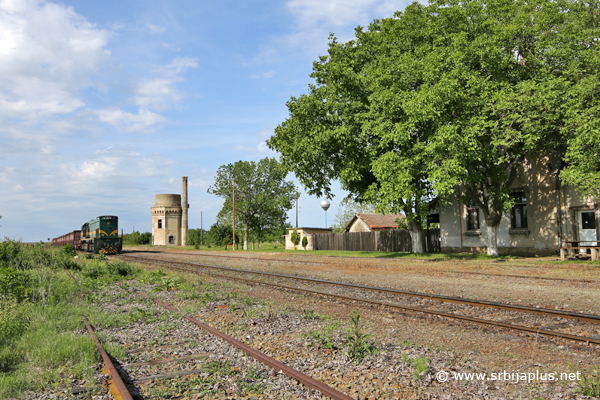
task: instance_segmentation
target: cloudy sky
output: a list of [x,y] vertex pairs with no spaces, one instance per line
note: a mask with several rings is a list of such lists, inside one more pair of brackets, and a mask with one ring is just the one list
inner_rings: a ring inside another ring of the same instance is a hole
[[[329,31],[343,41],[351,39],[356,25],[366,26],[372,19],[388,17],[411,2],[404,0],[248,0],[244,1],[140,0],[69,0],[58,2],[35,0],[0,0],[0,216],[0,235],[28,241],[45,240],[79,228],[85,222],[99,215],[118,215],[126,233],[134,229],[149,232],[155,193],[181,193],[181,176],[189,176],[190,228],[199,228],[201,210],[205,229],[211,225],[222,205],[222,199],[206,193],[220,164],[278,156],[266,147],[265,141],[288,115],[285,101],[306,92],[313,61],[326,52]],[[324,226],[324,218],[319,199],[303,194],[300,199],[300,226]],[[327,218],[330,224],[345,193],[338,189]]]

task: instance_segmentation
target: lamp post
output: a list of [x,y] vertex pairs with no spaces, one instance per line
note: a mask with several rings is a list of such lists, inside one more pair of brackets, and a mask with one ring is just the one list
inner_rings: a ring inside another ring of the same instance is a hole
[[232,172],[232,183],[233,197],[232,195],[233,203],[233,212],[232,216],[233,222],[233,247],[232,245],[233,250],[231,251],[235,251],[235,169],[233,169]]

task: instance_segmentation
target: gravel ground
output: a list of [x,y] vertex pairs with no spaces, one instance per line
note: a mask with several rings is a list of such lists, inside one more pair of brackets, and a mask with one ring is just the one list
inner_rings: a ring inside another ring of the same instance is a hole
[[[383,346],[398,346],[394,351],[401,352],[416,351],[415,356],[430,358],[430,382],[423,389],[426,377],[410,385],[402,385],[402,393],[415,393],[412,398],[480,398],[579,398],[577,383],[540,381],[512,383],[506,381],[457,381],[440,383],[435,380],[435,373],[439,371],[472,372],[500,372],[515,373],[574,372],[590,375],[589,371],[599,364],[599,349],[594,346],[579,345],[568,341],[548,339],[497,328],[490,328],[434,317],[339,302],[334,300],[258,286],[253,288],[253,294],[280,304],[285,304],[299,312],[308,309],[348,321],[351,311],[359,311],[369,323],[369,330]],[[444,267],[450,269],[467,269],[468,265],[452,262],[445,266],[437,261],[436,271],[403,273],[403,269],[413,268],[404,264],[398,266],[387,260],[385,266],[378,266],[378,260],[367,260],[372,266],[362,260],[351,260],[352,265],[339,272],[339,265],[325,264],[297,264],[278,262],[171,255],[179,260],[292,274],[397,288],[456,296],[460,296],[537,306],[554,304],[557,292],[571,297],[572,311],[600,313],[598,302],[590,303],[586,296],[598,297],[598,285],[557,281],[498,278],[494,279],[487,276],[453,276],[443,271]],[[521,273],[532,266],[511,266],[511,273]],[[535,297],[526,297],[527,288],[537,288]],[[438,275],[439,287],[432,284],[432,275]],[[491,272],[500,263],[491,263]],[[503,295],[488,295],[497,291]],[[554,275],[565,274],[556,270]],[[588,272],[587,277],[597,278]],[[410,285],[406,284],[409,275]]]
[[[442,318],[349,302],[256,284],[250,285],[215,278],[208,275],[185,275],[188,283],[200,279],[192,292],[173,290],[152,291],[153,285],[132,282],[111,288],[109,293],[115,300],[105,305],[116,313],[136,316],[136,321],[121,329],[96,328],[101,340],[110,340],[127,349],[126,356],[118,361],[139,398],[206,399],[268,398],[273,399],[303,398],[320,399],[321,395],[258,363],[226,343],[203,332],[196,326],[148,301],[143,294],[157,297],[241,341],[357,399],[587,399],[579,391],[579,382],[568,380],[550,381],[548,375],[557,372],[591,376],[589,371],[599,364],[600,348],[524,334],[500,328],[486,327]],[[531,305],[558,306],[569,296],[569,310],[600,314],[600,305],[587,300],[600,298],[598,286],[593,284],[468,275],[458,276],[451,269],[477,270],[479,264],[435,263],[435,268],[427,271],[405,262],[366,260],[323,260],[322,265],[216,257],[160,254],[161,258],[171,257],[178,260],[276,272],[433,293]],[[364,346],[373,353],[361,359],[351,356],[352,313],[359,313]],[[66,387],[55,392],[30,393],[26,399],[74,398]],[[110,399],[105,388],[99,387],[79,398]],[[196,372],[171,379],[142,379],[149,376],[183,371]],[[454,379],[453,373],[487,373],[487,379]],[[95,382],[70,382],[71,387],[101,384],[105,378],[99,370]],[[524,273],[538,266],[511,266],[510,273]],[[168,361],[159,365],[141,365],[156,358]],[[522,382],[523,372],[538,379]],[[447,382],[438,381],[446,372],[450,375]],[[492,373],[500,373],[500,379],[489,380]],[[496,272],[497,265],[491,264],[488,272]],[[555,276],[566,273],[554,270]],[[175,362],[167,359],[183,358]]]

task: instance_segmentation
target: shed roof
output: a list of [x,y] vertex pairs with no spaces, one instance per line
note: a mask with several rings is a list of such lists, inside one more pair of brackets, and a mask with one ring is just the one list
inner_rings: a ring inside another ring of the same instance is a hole
[[376,229],[389,229],[396,228],[399,226],[396,222],[397,219],[404,219],[405,215],[401,213],[399,214],[386,214],[386,215],[374,213],[357,213],[346,226],[345,231],[348,232],[351,226],[358,217],[367,224],[371,230]]

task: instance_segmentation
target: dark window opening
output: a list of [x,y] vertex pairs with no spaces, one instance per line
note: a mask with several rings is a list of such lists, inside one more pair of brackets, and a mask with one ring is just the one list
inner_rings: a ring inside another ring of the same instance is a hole
[[476,230],[480,229],[479,218],[479,207],[474,205],[472,201],[468,207],[467,205],[467,229],[470,230]]
[[527,201],[526,196],[524,192],[520,192],[516,193],[513,193],[512,196],[515,202],[515,203],[511,211],[511,226],[513,229],[528,228],[527,219]]
[[174,236],[169,236],[168,240],[169,242],[169,244],[174,244]]
[[162,229],[162,220],[160,219],[158,219],[158,229]]
[[596,229],[596,225],[595,216],[594,212],[582,212],[581,215],[582,228],[583,230],[590,229]]

